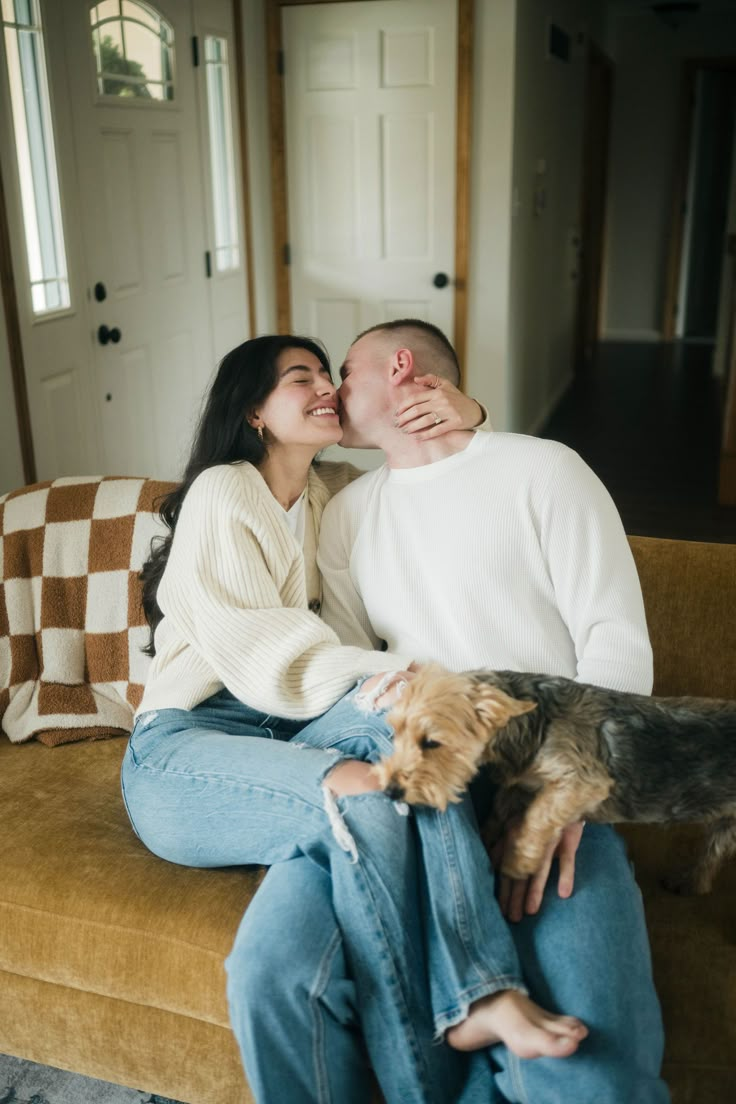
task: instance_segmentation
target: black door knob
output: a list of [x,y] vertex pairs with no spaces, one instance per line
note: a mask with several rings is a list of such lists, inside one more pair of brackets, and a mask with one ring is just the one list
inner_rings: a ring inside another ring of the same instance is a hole
[[105,285],[101,282],[97,282],[95,285],[93,290],[95,299],[97,302],[101,302],[105,300],[107,294]]
[[121,332],[118,327],[109,328],[103,324],[98,329],[97,334],[98,340],[101,345],[105,345],[109,342],[117,344],[121,339]]
[[447,273],[439,272],[434,276],[433,281],[434,286],[439,289],[446,287],[450,283]]

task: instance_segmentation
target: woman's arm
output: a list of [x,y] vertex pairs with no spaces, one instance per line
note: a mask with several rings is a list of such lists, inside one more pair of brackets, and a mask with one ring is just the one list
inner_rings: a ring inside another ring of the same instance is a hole
[[487,431],[492,430],[487,410],[476,400],[464,394],[448,380],[436,375],[415,376],[414,382],[426,388],[426,394],[419,399],[414,398],[404,401],[395,413],[397,425],[420,440],[427,440],[455,430],[479,429]]
[[341,645],[335,633],[315,615],[299,604],[305,598],[303,564],[283,528],[273,524],[268,508],[235,468],[223,466],[210,470],[193,483],[182,508],[164,577],[159,590],[159,604],[170,627],[205,660],[222,682],[238,699],[264,712],[298,719],[317,716],[337,701],[362,675],[408,667],[408,657]]

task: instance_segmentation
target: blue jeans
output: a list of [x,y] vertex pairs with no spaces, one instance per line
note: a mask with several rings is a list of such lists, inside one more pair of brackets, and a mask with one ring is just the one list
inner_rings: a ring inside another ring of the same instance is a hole
[[[403,817],[383,794],[371,793],[327,803],[321,783],[340,755],[372,760],[389,746],[391,733],[382,714],[364,714],[355,707],[352,694],[310,725],[264,717],[222,691],[191,711],[167,710],[139,717],[123,766],[124,794],[134,828],[150,850],[171,861],[202,867],[262,863],[273,866],[245,914],[227,965],[231,1018],[253,1094],[261,1104],[360,1103],[369,1097],[365,1050],[389,1104],[512,1101],[558,1104],[663,1104],[669,1096],[658,1076],[663,1041],[639,897],[619,840],[609,829],[585,829],[575,897],[562,903],[550,892],[539,918],[508,929],[495,904],[492,875],[469,800],[444,814],[422,809]],[[523,976],[540,1004],[581,1016],[592,1033],[573,1058],[520,1061],[502,1046],[465,1056],[436,1041],[439,1033],[465,1017],[470,1001],[499,989],[524,987]]]

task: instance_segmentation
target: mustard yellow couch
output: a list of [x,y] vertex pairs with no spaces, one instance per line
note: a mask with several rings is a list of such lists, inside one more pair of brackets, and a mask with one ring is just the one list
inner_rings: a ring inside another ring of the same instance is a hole
[[[257,869],[189,870],[152,858],[131,832],[120,797],[118,774],[125,743],[123,738],[46,747],[34,741],[15,745],[0,735],[0,1051],[197,1104],[245,1104],[251,1100],[228,1021],[223,964],[241,916],[262,877]],[[659,887],[659,876],[692,840],[693,830],[626,829],[647,911],[656,977],[667,1029],[666,1075],[676,1104],[719,1104],[734,1099],[736,1069],[736,869],[726,870],[710,898],[678,899]],[[736,547],[632,538],[654,647],[657,693],[736,697]]]

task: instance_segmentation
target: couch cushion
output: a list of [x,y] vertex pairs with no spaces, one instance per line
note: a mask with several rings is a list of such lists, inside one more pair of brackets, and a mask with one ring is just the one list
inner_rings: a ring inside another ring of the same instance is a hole
[[[734,1026],[736,1019],[736,955],[733,948],[736,929],[736,862],[728,863],[717,879],[713,894],[700,897],[681,897],[663,889],[660,879],[690,855],[702,836],[702,829],[694,826],[658,826],[626,825],[620,829],[627,841],[639,885],[642,889],[652,950],[655,983],[662,1003],[666,1037],[665,1075],[678,1081],[684,1068],[710,1070],[714,1076],[730,1065],[733,1078]],[[701,1101],[726,1099],[705,1094],[692,1098]]]
[[0,884],[0,970],[198,1018],[222,1026],[228,1026],[223,960],[230,948],[241,917],[263,874],[260,869],[197,870],[176,866],[152,856],[136,838],[128,822],[120,794],[119,769],[126,742],[123,738],[47,748],[35,742],[15,746],[0,736],[0,805],[3,828],[3,857]]
[[130,731],[134,707],[139,703],[149,662],[140,650],[149,637],[142,610],[139,574],[153,537],[164,528],[153,512],[155,501],[173,485],[140,478],[69,477],[27,487],[0,498],[0,641],[0,713],[3,729],[13,742],[36,736],[50,744]]
[[736,692],[733,665],[736,647],[736,545],[681,541],[641,537],[629,537],[641,583],[654,656],[654,694],[659,695],[689,695],[733,699]]

